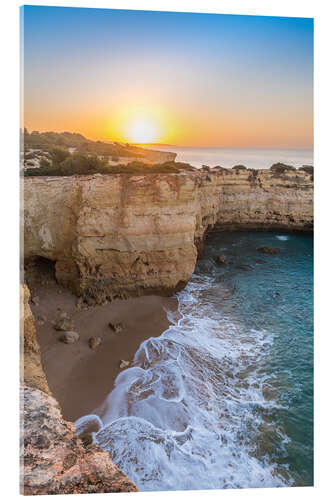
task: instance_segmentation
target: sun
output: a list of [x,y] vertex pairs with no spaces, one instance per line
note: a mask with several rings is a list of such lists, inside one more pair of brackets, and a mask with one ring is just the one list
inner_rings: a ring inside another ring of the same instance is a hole
[[174,136],[178,136],[179,130],[178,125],[165,109],[150,103],[146,103],[139,105],[128,103],[127,106],[119,106],[119,108],[113,109],[106,127],[108,136],[110,140],[124,143],[145,144],[159,144],[170,143]]
[[160,133],[159,126],[152,120],[144,118],[135,118],[127,124],[125,134],[129,141],[135,143],[151,143],[156,142],[159,137]]

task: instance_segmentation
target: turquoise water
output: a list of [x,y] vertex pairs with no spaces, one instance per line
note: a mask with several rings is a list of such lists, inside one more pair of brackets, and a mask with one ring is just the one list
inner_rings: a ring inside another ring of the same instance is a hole
[[[95,436],[96,441],[109,452],[111,457],[143,491],[296,486],[313,484],[313,263],[312,235],[237,232],[215,234],[207,240],[204,258],[198,262],[195,273],[183,292],[178,294],[179,312],[169,316],[173,324],[159,338],[151,338],[142,343],[134,359],[133,366],[120,373],[116,380],[114,389],[96,413],[101,419],[103,427]],[[256,250],[262,246],[271,246],[279,249],[278,255],[263,255]],[[229,262],[219,265],[215,259],[222,252]]]
[[[202,267],[213,259],[218,249],[233,261],[233,265],[221,266],[220,271],[213,270],[216,282],[221,280],[234,292],[228,301],[238,319],[249,329],[253,328],[273,333],[274,339],[261,369],[269,378],[270,388],[265,396],[279,402],[281,407],[266,411],[259,410],[267,422],[281,427],[281,433],[289,438],[284,450],[280,445],[278,432],[272,432],[268,443],[259,443],[259,446],[268,446],[269,453],[278,464],[289,466],[290,473],[296,485],[313,485],[313,239],[312,235],[260,233],[231,233],[222,235],[214,235],[210,240]],[[273,256],[260,254],[256,251],[259,246],[271,246],[280,249],[279,254]],[[252,266],[248,271],[238,269],[237,264]]]

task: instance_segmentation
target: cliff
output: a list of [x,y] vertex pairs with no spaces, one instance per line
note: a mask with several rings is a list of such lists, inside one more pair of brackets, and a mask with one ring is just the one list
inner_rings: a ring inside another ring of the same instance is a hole
[[[115,175],[101,175],[74,177],[33,177],[24,179],[24,257],[28,259],[40,256],[54,261],[57,280],[89,301],[102,302],[117,296],[136,295],[149,293],[170,294],[186,285],[191,276],[206,234],[213,230],[258,229],[294,230],[311,231],[313,227],[313,183],[311,174],[301,171],[296,171],[280,174],[265,170],[239,171],[207,168],[199,171],[185,171],[177,174]],[[21,342],[24,352],[24,365],[22,373],[22,448],[21,487],[24,494],[40,494],[136,491],[136,486],[112,463],[108,454],[95,445],[85,445],[76,433],[75,425],[63,419],[57,402],[50,392],[41,362],[33,318],[29,304],[29,290],[25,285],[22,289]]]
[[162,151],[152,150],[144,148],[140,148],[142,151],[142,159],[143,157],[145,162],[160,163],[167,162],[171,162],[175,161],[177,154],[177,153],[168,152]]
[[55,261],[56,275],[58,281],[86,299],[101,302],[119,296],[153,293],[171,294],[185,286],[193,272],[198,253],[208,230],[261,229],[294,230],[311,231],[313,226],[313,183],[311,175],[301,170],[280,174],[265,170],[252,170],[238,171],[218,168],[193,171],[185,171],[177,174],[115,175],[101,175],[74,177],[37,177],[24,179],[24,250],[25,258],[40,256]]
[[26,285],[21,290],[22,297],[21,320],[21,342],[24,353],[20,360],[24,365],[22,372],[21,397],[21,492],[26,495],[46,494],[89,493],[129,491],[137,491],[135,484],[119,469],[112,462],[107,452],[95,445],[85,446],[76,433],[76,429],[74,424],[63,419],[57,402],[51,394],[41,363],[40,352],[36,337],[34,321],[29,304],[29,291]]
[[22,366],[21,375],[21,385],[24,384],[32,388],[38,388],[47,394],[51,394],[41,362],[41,358],[40,349],[37,340],[34,319],[29,305],[30,293],[28,287],[25,285],[21,287],[21,299],[22,305],[20,313],[21,338],[20,340],[22,352],[21,359]]

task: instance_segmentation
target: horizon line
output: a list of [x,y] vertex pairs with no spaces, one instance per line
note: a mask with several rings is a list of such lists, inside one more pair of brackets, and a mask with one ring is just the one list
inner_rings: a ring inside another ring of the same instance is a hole
[[293,150],[301,150],[314,151],[314,146],[310,147],[301,147],[293,146],[295,147],[277,146],[248,146],[250,145],[242,146],[214,145],[208,146],[206,145],[172,144],[157,142],[144,143],[132,142],[124,140],[123,141],[111,139],[92,139],[88,137],[81,132],[76,131],[62,130],[61,132],[52,130],[38,131],[40,130],[33,130],[29,133],[28,127],[24,126],[19,128],[21,133],[26,129],[30,135],[33,132],[37,132],[41,134],[46,133],[53,133],[62,134],[67,133],[74,134],[78,134],[82,136],[86,139],[93,142],[97,142],[98,141],[108,143],[113,143],[128,144],[132,146],[141,147],[143,148],[151,146],[160,147],[195,148],[200,149],[200,148],[213,149],[213,148],[218,149],[254,149],[270,150],[274,149]]

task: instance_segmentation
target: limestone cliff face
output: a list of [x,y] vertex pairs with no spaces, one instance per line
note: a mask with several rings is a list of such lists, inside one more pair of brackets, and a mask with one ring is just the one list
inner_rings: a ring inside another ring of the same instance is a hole
[[84,447],[80,438],[75,434],[75,424],[63,420],[56,400],[42,391],[25,386],[21,391],[22,407],[24,421],[21,457],[22,461],[21,474],[21,492],[26,495],[34,495],[88,493],[124,492],[137,491],[135,484],[117,467],[113,464],[107,452],[96,445]]
[[22,304],[21,311],[21,341],[24,352],[20,359],[23,365],[21,387],[21,492],[27,495],[50,494],[112,492],[127,491],[137,491],[135,484],[119,469],[112,462],[107,452],[103,451],[99,446],[93,445],[85,447],[76,433],[76,429],[74,424],[63,419],[57,402],[51,394],[41,363],[40,352],[36,337],[34,321],[29,304],[29,290],[25,284],[21,289]]
[[41,360],[40,349],[37,340],[34,319],[29,305],[30,293],[27,285],[25,285],[20,287],[21,297],[21,316],[20,320],[21,326],[21,384],[25,384],[33,388],[37,388],[43,391],[47,394],[51,394],[48,385],[42,365]]
[[199,248],[207,231],[216,228],[222,230],[251,228],[260,229],[311,230],[313,225],[313,184],[310,174],[299,171],[283,174],[275,174],[267,170],[249,171],[237,171],[217,168],[176,174],[116,175],[101,175],[74,177],[25,178],[24,183],[24,193],[25,257],[41,256],[56,261],[56,276],[61,283],[70,287],[79,295],[99,301],[127,294],[159,293],[170,294],[184,286],[193,272]]
[[313,181],[311,175],[301,171],[293,171],[283,174],[277,174],[267,170],[255,170],[241,171],[226,170],[221,174],[212,175],[210,173],[202,178],[202,186],[199,191],[201,214],[201,223],[197,228],[199,235],[206,231],[207,226],[222,230],[252,229],[267,230],[275,229],[280,230],[290,230],[313,231]]

